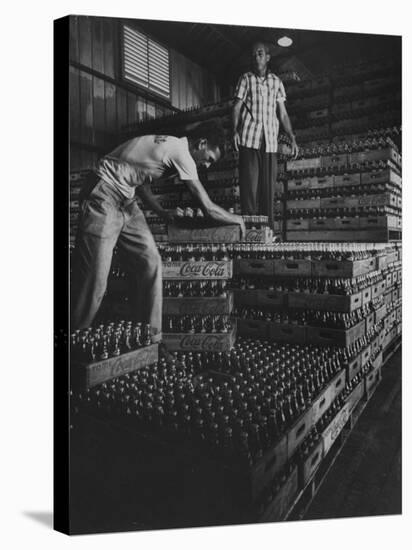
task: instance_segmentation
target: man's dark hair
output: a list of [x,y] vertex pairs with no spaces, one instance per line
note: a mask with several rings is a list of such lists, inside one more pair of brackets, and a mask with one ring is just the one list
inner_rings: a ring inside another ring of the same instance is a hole
[[270,54],[270,49],[268,43],[264,41],[256,40],[258,41],[253,42],[250,49],[252,53],[254,49],[257,45],[263,45],[265,50],[266,54]]
[[221,154],[221,158],[223,158],[226,152],[226,142],[224,130],[220,120],[215,119],[203,122],[188,128],[186,134],[193,142],[197,142],[202,139],[207,139],[208,145],[212,148],[218,147]]

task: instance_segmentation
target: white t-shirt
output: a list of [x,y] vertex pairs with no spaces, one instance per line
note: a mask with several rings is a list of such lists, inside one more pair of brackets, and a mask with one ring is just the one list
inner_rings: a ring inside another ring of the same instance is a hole
[[136,186],[164,177],[178,175],[181,180],[198,180],[196,165],[189,151],[188,141],[186,137],[182,138],[160,135],[149,135],[134,138],[122,144],[100,160],[97,167],[97,175],[110,185],[114,185],[118,189],[128,198],[133,198]]

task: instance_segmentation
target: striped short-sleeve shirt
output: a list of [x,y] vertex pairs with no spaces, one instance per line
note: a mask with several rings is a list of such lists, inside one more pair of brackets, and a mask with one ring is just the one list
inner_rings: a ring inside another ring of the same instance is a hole
[[235,98],[242,100],[243,104],[240,115],[240,144],[244,147],[255,149],[260,149],[264,136],[266,147],[266,152],[276,152],[279,127],[279,122],[276,113],[277,103],[286,101],[286,94],[282,81],[273,73],[269,71],[265,77],[259,77],[255,73],[251,72],[246,73],[241,76],[238,82],[235,93]]

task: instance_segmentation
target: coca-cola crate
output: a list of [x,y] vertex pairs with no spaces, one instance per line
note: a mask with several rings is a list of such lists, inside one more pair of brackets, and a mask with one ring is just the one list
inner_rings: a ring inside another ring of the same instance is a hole
[[266,321],[249,319],[237,318],[237,330],[239,335],[258,338],[261,339],[267,339],[269,336],[269,329],[270,323]]
[[377,265],[376,269],[378,270],[382,270],[386,268],[388,263],[387,260],[387,256],[388,255],[384,254],[380,256],[377,256],[376,261],[377,259]]
[[170,351],[186,351],[209,352],[221,352],[228,351],[234,346],[236,334],[236,327],[234,324],[231,329],[226,333],[197,333],[193,334],[177,333],[163,333],[163,341]]
[[402,306],[398,306],[400,307],[396,308],[396,319],[397,321],[401,321],[402,317]]
[[287,183],[287,187],[288,191],[292,191],[304,189],[311,189],[316,187],[318,182],[317,175],[312,177],[292,178],[288,179]]
[[334,98],[337,99],[345,99],[350,97],[354,97],[362,94],[363,92],[363,88],[362,84],[352,84],[354,85],[336,87],[333,92]]
[[373,360],[372,363],[374,369],[377,369],[381,367],[383,363],[383,354],[381,350]]
[[309,228],[310,221],[309,219],[305,219],[301,218],[303,219],[290,219],[286,220],[286,228],[288,231],[303,230],[308,230]]
[[240,227],[237,225],[226,225],[214,227],[198,227],[192,228],[180,227],[172,224],[168,226],[169,242],[182,243],[234,243],[240,241]]
[[[388,206],[397,207],[397,196],[393,193],[385,192],[380,194],[363,195],[351,197],[322,197],[318,199],[302,201],[303,202],[308,202],[308,205],[299,206],[299,201],[294,201],[298,204],[293,208],[318,208],[316,206],[312,206],[312,201],[314,205],[319,199],[320,203],[318,207],[325,208],[352,208],[380,206]],[[287,203],[288,206],[289,201]]]
[[321,166],[321,157],[314,157],[316,158],[303,159],[291,160],[286,162],[286,170],[291,172],[303,170],[315,169],[319,169]]
[[348,113],[351,113],[352,109],[352,103],[348,101],[344,101],[346,102],[336,103],[333,105],[331,110],[333,115],[335,115],[335,120],[341,118],[343,114],[344,115]]
[[245,236],[244,241],[248,242],[255,243],[269,244],[273,242],[273,231],[268,227],[265,227],[257,229],[247,229]]
[[394,286],[397,282],[398,278],[398,271],[396,270],[392,272],[392,283]]
[[390,324],[393,325],[396,321],[396,317],[397,313],[395,308],[390,314]]
[[395,302],[397,301],[399,297],[399,293],[398,289],[394,289],[392,292],[392,301]]
[[73,362],[71,369],[71,382],[73,387],[80,390],[87,389],[117,377],[157,362],[158,358],[158,344],[151,344],[151,345],[140,348],[118,356],[99,361],[89,363]]
[[269,337],[273,340],[277,342],[304,344],[306,341],[306,327],[304,326],[289,324],[271,323],[269,327]]
[[376,369],[374,369],[366,375],[365,380],[365,393],[368,399],[375,388],[381,379],[381,369],[380,367]]
[[325,230],[287,231],[285,240],[292,242],[301,242],[305,241],[310,242],[384,242],[389,242],[390,240],[399,239],[399,233],[398,231],[394,237],[387,229],[382,228],[378,229],[354,229],[350,230],[346,229]]
[[324,456],[327,454],[347,423],[349,419],[349,405],[350,404],[346,403],[323,432],[321,437],[323,441],[323,450]]
[[312,405],[313,411],[313,423],[315,424],[329,407],[337,396],[342,392],[345,386],[346,374],[345,369],[342,369],[327,385],[322,391],[319,396],[315,399]]
[[162,267],[162,273],[163,279],[174,280],[190,280],[213,279],[228,279],[232,278],[233,272],[233,264],[232,260],[227,261],[183,261],[163,262]]
[[388,305],[384,304],[382,306],[375,311],[375,324],[379,323],[386,315],[387,311],[387,306]]
[[385,169],[365,172],[361,172],[361,178],[360,180],[363,185],[370,184],[390,183],[395,185],[401,188],[402,184],[402,179],[400,175],[391,168],[383,168]]
[[393,77],[380,77],[382,78],[377,78],[365,81],[363,84],[365,92],[372,93],[383,88],[396,87],[398,83],[397,79]]
[[392,290],[389,290],[384,293],[384,302],[388,307],[391,304],[392,300]]
[[385,336],[386,334],[386,330],[384,327],[380,332],[378,338],[380,347],[384,347]]
[[232,313],[234,301],[232,292],[228,292],[226,297],[167,297],[163,298],[163,314],[170,314],[185,315],[190,314],[199,314],[199,312],[203,315],[228,315]]
[[274,260],[245,259],[235,259],[234,262],[234,270],[235,274],[243,275],[270,276],[274,275]]
[[370,162],[374,161],[385,160],[389,160],[399,165],[399,156],[395,149],[391,147],[387,147],[380,149],[375,149],[370,151],[366,151],[354,153],[349,153],[349,164],[361,164]]
[[311,260],[279,260],[273,260],[274,272],[274,276],[312,276],[312,264]]
[[286,210],[303,209],[311,209],[315,210],[320,208],[322,199],[319,196],[318,198],[302,199],[295,199],[286,201]]
[[400,336],[402,332],[402,323],[398,323],[397,328],[397,336]]
[[362,305],[364,306],[368,304],[372,299],[372,288],[370,287],[368,287],[362,291]]
[[371,312],[366,318],[365,320],[366,324],[366,333],[368,333],[375,323],[375,312]]
[[339,261],[330,260],[312,261],[312,275],[315,277],[325,277],[329,278],[333,277],[346,278],[353,278],[375,271],[376,267],[376,258],[368,258],[370,259],[358,260],[352,260],[354,261],[347,260]]
[[364,383],[362,380],[347,397],[346,400],[346,404],[348,408],[348,413],[351,414],[354,410],[363,397],[364,396],[365,388]]
[[359,173],[350,173],[352,174],[348,174],[336,175],[334,177],[334,187],[343,187],[348,186],[359,185],[361,182],[361,174]]
[[365,366],[370,359],[371,355],[371,347],[372,346],[368,345],[361,351],[360,355],[361,359],[361,365],[362,367]]
[[280,520],[285,516],[296,497],[299,489],[298,478],[298,467],[295,466],[283,485],[281,487],[263,513],[258,519],[258,522],[271,522]]
[[365,334],[365,322],[364,320],[347,330],[341,329],[332,329],[320,327],[307,327],[307,341],[314,344],[331,345],[342,346],[347,347],[356,341]]
[[327,168],[335,168],[340,169],[348,167],[348,156],[345,152],[344,154],[340,154],[334,155],[323,156],[321,160],[321,166]]
[[371,354],[372,356],[378,351],[380,346],[379,339],[379,335],[372,340],[371,341],[370,345],[371,349]]
[[272,290],[259,289],[257,292],[255,305],[264,306],[264,307],[271,306],[279,308],[285,306],[287,302],[287,298],[288,294],[286,293],[276,291]]
[[314,309],[322,311],[333,311],[345,313],[349,313],[361,307],[362,305],[362,296],[360,292],[352,295],[346,296],[326,294],[309,294],[301,292],[303,293],[289,293],[288,298],[288,307],[295,308]]
[[329,108],[325,107],[326,108],[315,110],[316,111],[311,111],[307,113],[307,118],[311,120],[316,120],[328,117],[329,115]]
[[390,229],[399,230],[399,219],[397,216],[387,215],[383,215],[381,216],[371,216],[359,218],[359,229],[370,229],[372,230],[377,229]]
[[308,410],[303,413],[290,429],[287,434],[287,453],[288,459],[292,458],[297,449],[302,442],[313,427],[313,409],[311,406]]
[[358,354],[354,359],[349,362],[346,368],[346,373],[348,382],[350,382],[360,371],[362,367],[362,361],[361,354]]
[[301,488],[304,488],[311,479],[320,465],[322,461],[324,455],[323,448],[323,441],[321,438],[318,443],[311,449],[309,453],[300,463],[300,476],[299,474],[300,484]]
[[281,440],[265,453],[261,459],[254,465],[248,473],[251,497],[253,501],[256,501],[259,497],[264,489],[269,485],[279,471],[287,462],[287,438],[285,435]]
[[[359,218],[355,217],[338,217],[334,218],[330,218],[312,219],[309,222],[309,229],[312,230],[322,231],[324,230],[328,231],[333,230],[355,230],[359,228]],[[319,236],[321,237],[321,233]]]

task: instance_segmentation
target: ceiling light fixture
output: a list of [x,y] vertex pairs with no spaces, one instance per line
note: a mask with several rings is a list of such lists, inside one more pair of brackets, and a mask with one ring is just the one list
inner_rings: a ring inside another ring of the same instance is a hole
[[288,47],[292,45],[293,41],[291,38],[285,35],[277,40],[277,44],[282,47]]

